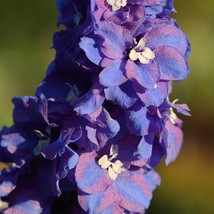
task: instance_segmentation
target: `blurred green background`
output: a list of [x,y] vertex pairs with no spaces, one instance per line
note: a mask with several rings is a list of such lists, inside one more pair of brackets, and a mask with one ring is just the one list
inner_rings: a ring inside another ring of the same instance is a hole
[[[187,79],[179,83],[174,83],[174,91],[170,99],[179,98],[181,103],[187,103],[191,109],[192,117],[181,117],[184,121],[184,131],[185,135],[184,144],[180,154],[176,161],[167,167],[162,163],[158,170],[162,178],[162,184],[155,192],[151,206],[147,213],[152,214],[214,214],[214,133],[213,129],[214,113],[214,59],[212,59],[214,47],[214,24],[214,1],[210,0],[203,1],[195,0],[175,0],[175,4],[178,14],[172,16],[177,19],[182,30],[188,35],[191,42],[192,49],[192,53],[189,61],[191,69],[191,76]],[[0,25],[0,125],[9,125],[13,122],[11,117],[13,106],[10,99],[15,96],[33,95],[36,88],[44,76],[47,67],[49,63],[54,57],[55,52],[51,49],[53,32],[57,31],[56,22],[58,13],[55,8],[55,1],[49,0],[41,0],[31,1],[27,0],[17,1],[5,1],[1,0]]]

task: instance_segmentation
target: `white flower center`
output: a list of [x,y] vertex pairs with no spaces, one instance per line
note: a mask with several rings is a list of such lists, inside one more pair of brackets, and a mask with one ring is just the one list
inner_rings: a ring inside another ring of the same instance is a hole
[[5,202],[1,200],[1,197],[0,200],[0,212],[7,208],[8,208],[9,204],[8,202]]
[[177,115],[175,114],[172,108],[170,108],[169,111],[169,117],[170,121],[174,124],[176,124]]
[[[168,111],[169,115],[169,118],[171,122],[175,125],[176,123],[177,115],[174,113],[173,108],[169,108],[169,113]],[[177,99],[172,102],[174,104],[179,100]]]
[[149,64],[150,60],[154,59],[155,58],[155,54],[154,53],[150,48],[146,47],[145,46],[145,39],[143,38],[142,37],[135,47],[131,50],[129,54],[129,58],[133,61],[139,60],[142,64]]
[[118,156],[118,146],[116,145],[112,145],[110,149],[110,155],[109,159],[107,155],[104,155],[99,159],[98,164],[104,169],[108,169],[108,173],[110,178],[113,180],[115,180],[120,173],[125,170],[123,166],[123,164],[120,160],[112,161],[114,159]]
[[107,3],[112,6],[112,10],[118,10],[122,7],[125,7],[127,4],[127,0],[107,0]]

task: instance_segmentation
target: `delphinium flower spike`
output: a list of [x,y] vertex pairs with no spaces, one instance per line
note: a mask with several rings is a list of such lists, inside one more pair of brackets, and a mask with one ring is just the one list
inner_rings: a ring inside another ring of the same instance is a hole
[[189,67],[187,61],[190,49],[187,37],[169,15],[175,12],[172,0],[57,0],[57,8],[60,12],[57,25],[64,25],[65,29],[53,34],[53,46],[56,51],[55,59],[50,63],[44,78],[33,96],[16,97],[13,99],[14,109],[13,115],[14,123],[11,127],[3,127],[0,133],[0,161],[6,165],[0,172],[0,212],[4,214],[20,213],[33,214],[41,213],[45,214],[58,213],[80,213],[100,214],[145,213],[149,206],[153,191],[160,182],[160,176],[154,170],[164,156],[167,165],[176,159],[183,142],[182,123],[174,111],[189,116],[189,110],[186,104],[179,104],[175,101],[170,101],[169,95],[172,91],[172,82],[184,80],[189,74]]

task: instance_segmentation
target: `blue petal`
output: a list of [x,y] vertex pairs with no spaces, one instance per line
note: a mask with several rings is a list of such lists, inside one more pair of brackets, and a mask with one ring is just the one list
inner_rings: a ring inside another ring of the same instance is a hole
[[145,34],[146,46],[152,49],[153,50],[158,48],[161,47],[169,46],[174,48],[184,55],[187,50],[189,45],[187,40],[186,36],[180,29],[173,25],[166,24],[164,25],[160,25],[160,26],[153,29],[147,33]]
[[132,106],[137,100],[138,98],[135,92],[132,88],[131,83],[128,81],[123,84],[119,86],[110,87],[105,89],[104,90],[106,99],[111,101],[123,108],[128,108]]
[[149,131],[150,121],[150,120],[147,115],[148,110],[146,107],[142,107],[142,104],[138,103],[135,103],[130,109],[126,111],[127,125],[127,126],[132,133],[138,136],[142,136],[147,135]]
[[87,213],[106,214],[118,214],[123,213],[124,209],[119,206],[116,202],[115,192],[114,191],[112,187],[109,187],[105,192],[97,194],[89,195],[80,194],[79,197],[79,202],[82,207]]
[[75,106],[74,110],[80,114],[83,115],[88,115],[98,110],[102,105],[105,99],[103,95],[102,89],[103,88],[99,86],[101,85],[96,84],[92,86],[93,87],[89,90],[90,91],[78,99],[76,103],[75,102]]
[[128,60],[126,66],[126,75],[129,80],[134,80],[142,87],[149,89],[151,89],[155,87],[159,79],[159,70],[156,64],[157,63],[151,63],[147,65],[141,64],[137,62],[136,63],[130,60]]
[[41,154],[46,158],[50,160],[52,160],[56,158],[57,157],[57,153],[63,150],[65,145],[68,142],[63,142],[59,139],[55,141],[47,146],[43,149],[42,150]]
[[93,194],[100,193],[104,191],[111,184],[111,180],[109,176],[107,175],[107,171],[101,168],[96,162],[97,154],[94,152],[88,153],[90,152],[82,154],[79,158],[79,161],[76,168],[75,176],[78,188],[79,188],[86,193]]
[[178,155],[182,145],[183,139],[183,134],[180,128],[176,126],[169,121],[167,121],[166,124],[165,133],[163,139],[166,149],[166,159],[165,161],[167,165],[173,161],[175,160]]
[[165,80],[181,80],[185,78],[189,75],[189,69],[186,61],[182,55],[175,49],[171,47],[169,47],[165,46],[167,47],[162,47],[155,50],[156,60],[158,64],[160,71],[161,76],[160,79]]
[[131,173],[129,172],[125,172],[120,174],[116,180],[115,179],[114,185],[120,196],[119,205],[129,211],[136,212],[142,212],[149,207],[150,201],[152,197],[152,192],[159,183],[160,183],[158,174],[154,172],[145,173],[143,170],[139,170]]
[[99,65],[102,59],[101,55],[97,47],[96,48],[96,43],[94,39],[87,37],[83,37],[81,40],[81,42],[79,44],[80,47],[85,51],[86,55],[90,61],[96,64],[97,65]]
[[[72,123],[69,124],[70,126],[66,128],[61,131],[61,135],[60,138],[61,138],[63,142],[67,143],[74,142],[78,140],[82,137],[82,127],[77,124],[75,125],[77,126],[71,126],[74,124]],[[73,119],[72,117],[71,120]]]
[[149,89],[146,90],[141,93],[139,91],[138,95],[143,102],[148,106],[153,106],[157,107],[161,105],[164,101],[168,95],[168,83],[166,82],[159,82],[155,88]]
[[65,151],[63,154],[59,159],[58,165],[57,169],[58,168],[57,174],[58,178],[62,179],[63,178],[67,176],[68,171],[72,169],[76,166],[78,161],[78,157],[77,153],[76,153],[71,149],[68,147],[67,148],[66,146]]
[[34,200],[27,200],[29,201],[21,202],[19,203],[14,205],[11,207],[10,207],[3,212],[6,214],[10,214],[15,213],[20,214],[18,213],[23,214],[38,214],[42,213],[42,209],[39,202]]
[[102,85],[107,87],[116,86],[120,85],[127,81],[127,79],[124,75],[123,73],[123,69],[121,69],[122,60],[114,60],[109,66],[103,69],[99,76],[99,80],[101,84]]
[[138,146],[138,148],[137,155],[138,153],[141,157],[141,158],[145,159],[149,159],[150,158],[152,154],[152,150],[154,138],[154,135],[147,135],[149,136],[142,137],[142,138]]
[[99,139],[100,143],[103,142],[107,142],[107,140],[113,137],[117,134],[120,129],[120,126],[117,120],[112,119],[110,115],[107,110],[103,109],[101,113],[97,119],[99,121],[102,123],[104,123],[105,126],[98,128],[97,132],[97,136]]
[[125,51],[128,45],[130,46],[133,41],[131,34],[125,27],[114,24],[115,23],[108,22],[102,21],[104,22],[99,22],[98,27],[98,31],[97,29],[98,35],[99,35],[103,37],[105,39],[102,46],[103,46],[102,51],[104,54],[106,56],[111,59],[120,59],[124,57]]

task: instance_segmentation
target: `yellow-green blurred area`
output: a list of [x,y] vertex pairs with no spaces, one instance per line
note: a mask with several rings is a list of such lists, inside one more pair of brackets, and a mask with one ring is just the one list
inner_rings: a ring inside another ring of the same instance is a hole
[[[172,17],[176,18],[181,28],[189,37],[192,49],[192,53],[189,62],[191,69],[191,76],[187,79],[179,83],[174,83],[174,90],[171,96],[171,100],[179,98],[180,103],[187,103],[191,109],[192,117],[181,117],[184,121],[184,131],[185,137],[183,147],[179,156],[175,162],[166,167],[163,162],[157,169],[162,178],[162,184],[154,193],[154,197],[150,208],[147,213],[152,214],[214,214],[214,128],[213,124],[214,118],[214,60],[213,56],[214,48],[214,0],[201,1],[197,0],[175,0],[175,6],[178,13]],[[12,109],[11,98],[15,96],[33,95],[36,88],[44,76],[47,67],[49,63],[54,57],[55,52],[50,48],[52,44],[52,33],[58,30],[56,27],[57,12],[55,8],[55,1],[49,0],[41,0],[31,1],[27,0],[17,1],[5,1],[1,0],[0,25],[0,126],[5,125],[10,125],[12,122]]]

